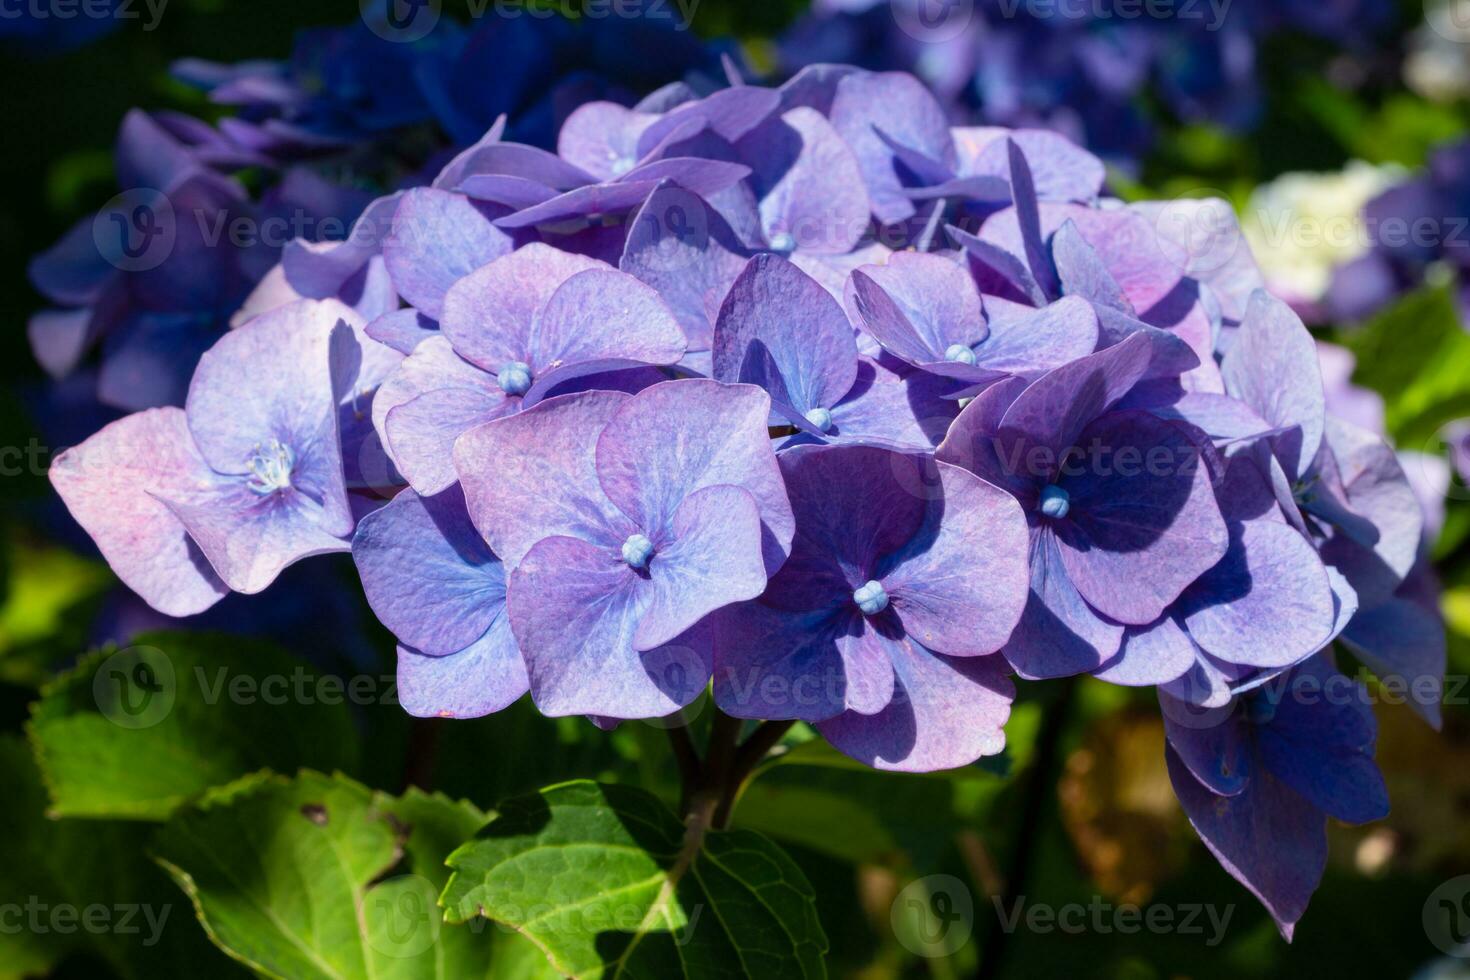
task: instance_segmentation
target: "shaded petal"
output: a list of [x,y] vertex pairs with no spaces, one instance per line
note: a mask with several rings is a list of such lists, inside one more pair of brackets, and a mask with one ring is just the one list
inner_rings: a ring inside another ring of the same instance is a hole
[[825,117],[811,108],[799,107],[784,113],[779,120],[769,120],[743,138],[736,149],[752,167],[758,193],[762,227],[768,242],[789,235],[798,251],[843,255],[858,246],[870,222],[870,204],[856,157]]
[[897,253],[883,265],[865,266],[853,272],[852,281],[856,310],[864,327],[890,354],[913,365],[944,361],[952,344],[971,348],[985,340],[989,334],[978,290],[963,267],[948,259],[932,254]]
[[1332,636],[1335,622],[1335,603],[1326,572],[1311,545],[1287,524],[1253,519],[1235,528],[1227,556],[1186,592],[1182,600],[1182,616],[1194,640],[1207,651],[1224,662],[1260,667],[1285,667],[1322,648]]
[[1312,337],[1290,307],[1261,290],[1252,295],[1246,314],[1220,367],[1229,393],[1242,401],[1273,426],[1295,431],[1276,440],[1278,455],[1289,479],[1294,482],[1306,473],[1321,446],[1325,421],[1325,397],[1319,360]]
[[1065,467],[1059,483],[1071,496],[1071,515],[1055,525],[1060,555],[1071,581],[1090,605],[1111,618],[1130,625],[1152,624],[1188,586],[1226,556],[1229,535],[1216,501],[1208,465],[1201,465],[1201,449],[1183,429],[1142,412],[1126,411],[1105,415],[1083,432],[1079,443],[1091,455],[1076,462],[1081,472],[1074,475]]
[[887,643],[896,679],[893,699],[883,711],[869,716],[850,711],[818,724],[819,732],[840,751],[879,770],[924,772],[961,767],[983,756],[998,754],[1005,746],[1004,724],[1008,720],[1014,689],[1001,657],[972,657],[950,658],[930,653],[911,640]]
[[722,302],[746,263],[746,251],[725,220],[697,195],[668,183],[655,190],[631,222],[619,267],[657,289],[671,308],[688,338],[690,350],[710,349],[713,327]]
[[213,476],[190,438],[183,409],[163,408],[136,413],[109,424],[81,444],[57,455],[50,468],[49,479],[72,515],[93,540],[117,576],[151,606],[166,615],[181,617],[203,612],[229,591],[160,497],[165,494],[181,500],[209,482]]
[[1069,580],[1051,532],[1044,530],[1034,538],[1032,549],[1030,593],[1020,621],[1002,652],[1019,675],[1028,679],[1043,679],[1092,672],[1116,656],[1123,638],[1124,627],[1106,620],[1090,608]]
[[1166,752],[1171,781],[1184,811],[1205,845],[1227,871],[1262,901],[1288,940],[1321,879],[1327,858],[1326,821],[1321,812],[1267,772],[1258,772],[1243,791],[1233,796],[1216,796],[1200,784],[1171,749]]
[[[796,419],[817,408],[831,408],[850,391],[856,378],[858,354],[852,328],[837,301],[823,287],[785,259],[770,253],[752,257],[726,297],[716,325],[713,350],[714,378],[727,383],[746,382],[766,388],[777,408]],[[775,368],[775,377],[770,376],[769,365]]]
[[932,94],[914,77],[903,72],[850,74],[838,81],[829,116],[834,127],[850,147],[859,164],[871,198],[874,215],[885,224],[912,217],[916,209],[903,192],[905,188],[895,167],[895,153],[878,132],[932,159],[953,168],[956,155],[944,112]]
[[907,635],[932,651],[950,656],[980,656],[998,651],[1011,635],[1029,598],[1030,580],[1027,564],[1029,533],[1020,506],[1008,493],[951,464],[937,462],[929,483],[924,525],[884,566],[880,576]]
[[480,639],[503,612],[505,603],[505,573],[498,559],[480,537],[469,518],[460,489],[454,488],[427,499],[408,489],[360,522],[351,549],[368,601],[378,619],[406,645],[424,656],[444,656],[462,651]]
[[1406,693],[1409,706],[1437,730],[1441,723],[1442,681],[1445,673],[1447,654],[1445,625],[1435,613],[1407,599],[1395,598],[1362,611],[1351,619],[1342,637],[1355,656],[1387,684]]
[[845,628],[846,617],[836,616],[826,609],[811,612],[791,612],[773,608],[760,601],[735,605],[713,615],[716,640],[713,696],[721,709],[734,717],[762,719],[795,719],[816,722],[844,712],[847,682],[843,659],[837,647],[836,638]]

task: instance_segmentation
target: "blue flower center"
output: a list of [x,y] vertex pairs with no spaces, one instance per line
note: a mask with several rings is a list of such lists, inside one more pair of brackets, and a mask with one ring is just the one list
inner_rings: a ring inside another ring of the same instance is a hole
[[654,547],[649,538],[639,532],[628,537],[622,545],[621,552],[624,561],[631,567],[637,570],[645,569],[654,554]]
[[498,384],[506,394],[514,396],[524,395],[532,385],[532,377],[530,366],[524,362],[518,361],[510,361],[501,367],[497,377]]
[[794,252],[797,246],[797,241],[792,233],[783,231],[770,236],[769,245],[771,250],[779,253],[786,254]]
[[828,432],[832,425],[833,421],[831,413],[828,409],[821,407],[817,407],[805,413],[805,419],[822,432]]
[[264,496],[292,487],[291,478],[295,462],[294,451],[274,438],[255,446],[247,467],[250,476],[246,485],[257,494]]
[[957,343],[949,346],[945,353],[945,359],[950,362],[955,362],[973,366],[978,361],[974,352],[969,346]]
[[1066,490],[1056,485],[1049,485],[1041,492],[1040,505],[1041,512],[1048,518],[1059,520],[1067,517],[1070,511],[1070,495]]
[[871,580],[854,591],[853,599],[863,613],[870,616],[880,613],[889,606],[889,597],[881,581]]

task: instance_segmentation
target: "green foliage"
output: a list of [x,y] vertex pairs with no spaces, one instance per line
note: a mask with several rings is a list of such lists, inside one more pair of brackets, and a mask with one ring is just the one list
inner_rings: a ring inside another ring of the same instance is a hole
[[813,890],[793,861],[770,841],[748,830],[708,831],[692,821],[689,831],[655,798],[641,790],[577,780],[504,803],[496,819],[448,858],[454,872],[442,899],[451,922],[470,922],[481,916],[511,925],[543,949],[560,972],[573,976],[816,978],[826,976],[822,956],[828,944],[818,921]]
[[212,939],[231,956],[261,975],[302,980],[348,977],[451,978],[488,975],[497,944],[491,931],[446,928],[434,902],[449,873],[442,864],[447,851],[485,822],[486,815],[473,806],[413,790],[396,800],[345,778],[306,771],[293,778],[267,774],[254,775],[212,792],[195,807],[180,812],[160,831],[152,852],[188,896]]
[[143,636],[129,649],[96,651],[44,689],[33,709],[29,730],[52,801],[50,813],[56,816],[163,820],[191,797],[265,766],[285,771],[308,766],[327,770],[356,768],[358,743],[340,689],[285,652],[261,642],[204,634],[161,633]]

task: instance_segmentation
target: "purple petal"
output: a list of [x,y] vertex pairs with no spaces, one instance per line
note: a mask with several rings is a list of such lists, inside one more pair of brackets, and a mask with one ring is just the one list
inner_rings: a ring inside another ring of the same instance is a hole
[[1006,146],[1007,139],[1014,141],[1023,152],[1029,165],[1037,196],[1044,201],[1068,201],[1087,202],[1097,198],[1105,178],[1104,166],[1097,158],[1058,134],[1044,130],[1021,129],[1009,131],[994,128],[954,129],[953,134],[959,158],[958,173],[964,176],[995,176],[1010,180],[1009,156]]
[[763,548],[768,572],[777,569],[790,551],[795,522],[768,435],[770,398],[757,387],[694,379],[656,384],[621,404],[596,441],[596,471],[607,497],[637,526],[649,534],[667,527],[684,498],[705,487],[724,484],[743,487],[755,496],[763,524]]
[[515,248],[512,237],[492,224],[498,212],[458,194],[426,188],[416,188],[404,193],[395,213],[389,238],[383,244],[383,258],[399,294],[416,308],[435,320],[443,315],[445,295],[457,280]]
[[[797,419],[818,408],[830,409],[850,391],[856,378],[858,354],[852,328],[838,303],[823,287],[785,259],[770,253],[753,257],[731,288],[721,309],[714,334],[713,360],[714,378],[727,383],[746,382],[765,387],[779,409]],[[775,377],[768,377],[767,363],[775,368]]]
[[422,494],[437,494],[454,485],[459,478],[454,465],[453,449],[459,436],[480,425],[516,411],[520,401],[507,398],[500,390],[486,388],[450,387],[430,391],[390,410],[385,417],[384,425],[390,457],[408,483]]
[[1003,302],[992,303],[988,338],[975,350],[978,367],[1034,380],[1048,372],[1092,353],[1098,345],[1099,323],[1096,313],[1086,302],[1075,298],[1064,298],[1037,310],[1015,308],[1013,313]]
[[282,264],[289,284],[302,296],[324,299],[338,295],[344,285],[374,256],[379,254],[385,241],[389,238],[393,216],[403,195],[399,192],[374,200],[357,219],[345,240],[332,242],[312,243],[299,239],[287,244],[282,253]]
[[1325,413],[1325,393],[1316,349],[1310,334],[1289,307],[1260,290],[1252,296],[1244,319],[1220,367],[1228,390],[1274,427],[1298,429],[1295,435],[1277,440],[1278,452],[1288,476],[1293,482],[1306,472],[1322,443]]
[[1080,475],[1065,474],[1059,483],[1070,495],[1070,517],[1057,522],[1056,532],[1061,558],[1072,583],[1094,609],[1129,626],[1153,623],[1185,588],[1218,563],[1228,550],[1229,536],[1214,495],[1209,468],[1201,463],[1201,450],[1182,429],[1142,412],[1119,412],[1104,416],[1082,433],[1079,446],[1101,448],[1090,460],[1079,460]]
[[526,669],[506,615],[502,613],[482,636],[465,649],[443,657],[426,656],[403,647],[398,648],[397,680],[400,704],[409,715],[417,717],[476,718],[503,710],[524,695],[529,688]]
[[888,564],[881,577],[907,635],[930,650],[950,656],[980,656],[998,651],[1011,635],[1028,601],[1030,582],[1026,560],[1030,536],[1020,507],[1010,495],[951,464],[939,462],[930,478],[925,525]]
[[1050,451],[1051,457],[1059,462],[1066,451],[1077,444],[1084,429],[1123,398],[1147,372],[1156,348],[1148,334],[1134,334],[1115,346],[1079,359],[1049,372],[1022,392],[1009,407],[1002,421],[1001,432]]
[[674,313],[689,339],[690,350],[703,350],[711,347],[713,326],[723,300],[747,261],[746,251],[723,218],[697,196],[677,186],[665,185],[653,193],[632,221],[619,267],[658,290]]
[[[595,714],[615,718],[664,717],[694,700],[707,684],[713,670],[707,645],[685,636],[666,646],[642,652],[635,649],[633,637],[650,596],[634,571],[617,558],[617,545],[601,546],[571,537],[554,536],[542,539],[526,553],[511,575],[509,594],[510,621],[527,666],[530,688],[539,710],[549,716]],[[517,417],[523,419],[552,402]]]
[[446,294],[440,329],[460,356],[494,375],[507,361],[527,362],[537,315],[563,283],[581,271],[609,269],[604,263],[535,242],[495,260],[457,281]]
[[1097,679],[1124,686],[1151,686],[1165,684],[1178,678],[1196,663],[1197,647],[1188,635],[1169,614],[1150,625],[1130,628],[1126,631],[1119,654],[1093,674]]
[[1246,522],[1233,533],[1229,553],[1185,594],[1183,618],[1193,639],[1205,650],[1225,662],[1258,667],[1285,667],[1322,648],[1332,635],[1335,622],[1335,605],[1326,572],[1311,545],[1289,526],[1272,521],[1254,520]]
[[1130,316],[1136,316],[1136,312],[1098,254],[1081,235],[1073,221],[1065,221],[1052,238],[1052,255],[1064,294],[1080,296],[1092,302],[1118,310]]
[[708,486],[688,496],[675,512],[669,534],[654,541],[655,553],[649,564],[649,598],[634,635],[634,647],[642,652],[670,643],[714,611],[733,603],[756,598],[765,588],[767,580],[761,553],[761,521],[754,497],[742,487]]
[[1410,707],[1438,731],[1441,724],[1442,683],[1447,659],[1445,625],[1435,613],[1410,600],[1396,598],[1356,613],[1343,633],[1342,639],[1355,655],[1387,685],[1405,693]]
[[721,709],[734,717],[764,719],[798,719],[815,723],[845,711],[846,671],[835,639],[846,627],[846,618],[834,617],[829,610],[799,613],[772,608],[760,600],[726,608],[713,616],[716,639],[714,697]]
[[1205,845],[1227,871],[1262,901],[1288,940],[1321,879],[1327,856],[1325,817],[1307,801],[1266,772],[1257,772],[1243,791],[1235,796],[1218,796],[1206,790],[1184,766],[1172,750],[1167,751],[1170,778],[1183,809]]
[[444,656],[459,652],[477,641],[503,613],[505,602],[505,573],[498,559],[479,536],[465,511],[463,495],[457,487],[433,497],[423,497],[409,489],[361,521],[352,543],[352,551],[369,605],[379,620],[407,646],[424,656]]
[[166,615],[183,617],[204,611],[229,592],[159,495],[181,498],[211,478],[209,468],[195,448],[182,409],[166,408],[140,412],[109,424],[80,445],[59,454],[51,465],[50,480],[74,518],[92,538],[118,577],[151,606]]
[[[300,560],[318,555],[351,550],[346,538],[331,532],[336,522],[334,516],[309,494],[290,487],[263,496],[241,479],[217,476],[211,484],[191,487],[185,494],[174,496],[163,490],[158,494],[193,539],[221,579],[234,591],[252,595],[264,591],[286,567]],[[351,532],[350,514],[346,534]]]
[[818,724],[819,731],[840,751],[879,770],[925,772],[960,767],[1003,750],[1005,743],[1004,727],[1015,692],[1001,657],[972,657],[950,658],[933,654],[909,640],[887,643],[896,678],[895,693],[889,706],[873,716],[850,711]]
[[205,460],[219,474],[244,475],[262,446],[273,440],[292,453],[291,484],[322,503],[329,533],[345,537],[353,528],[348,510],[332,366],[334,340],[357,344],[348,325],[361,329],[361,320],[353,310],[335,301],[306,300],[267,314],[224,336],[199,362],[189,392],[186,408],[190,430]]
[[944,361],[948,350],[955,345],[971,348],[985,340],[988,332],[979,294],[966,271],[955,262],[931,254],[897,253],[885,265],[865,266],[853,273],[852,279],[857,311],[865,328],[889,353],[913,365]]
[[540,394],[574,377],[640,365],[671,365],[677,363],[686,350],[686,338],[674,316],[657,292],[632,276],[609,268],[579,272],[561,284],[534,318],[527,353],[535,383],[527,398],[533,403]]
[[366,334],[371,338],[406,355],[411,355],[422,341],[441,335],[436,322],[429,320],[416,310],[405,308],[373,319],[365,327]]
[[638,158],[638,141],[643,132],[660,117],[656,114],[631,110],[612,102],[590,102],[579,107],[564,121],[558,137],[557,153],[560,157],[599,179],[606,180],[618,177],[632,169]]
[[936,100],[918,80],[907,74],[894,72],[875,74],[864,73],[845,76],[837,84],[830,113],[832,124],[855,154],[872,201],[874,214],[882,223],[891,223],[911,217],[916,212],[894,167],[895,154],[877,131],[878,126],[892,139],[952,168],[956,159],[946,116]]
[[536,542],[555,535],[574,536],[616,548],[636,529],[604,492],[598,478],[598,438],[613,417],[635,397],[617,392],[595,391],[549,398],[529,410],[484,424],[462,435],[454,446],[454,459],[471,517],[484,538],[508,567],[515,567]]
[[761,222],[767,241],[776,242],[788,237],[797,251],[842,255],[854,250],[865,234],[870,221],[870,205],[856,158],[829,122],[817,111],[802,107],[787,112],[778,120],[769,121],[745,137],[737,148],[742,158],[752,166],[759,191]]
[[1019,675],[1028,679],[1062,677],[1094,671],[1116,655],[1123,639],[1124,628],[1103,618],[1091,609],[1069,580],[1055,541],[1050,532],[1043,530],[1035,539],[1032,549],[1030,593],[1021,620],[1002,652]]
[[824,441],[836,443],[862,443],[898,449],[932,450],[942,441],[958,413],[957,402],[944,396],[952,386],[951,381],[921,372],[913,372],[904,377],[870,358],[859,358],[856,382],[844,399],[831,409],[832,426],[823,436]]

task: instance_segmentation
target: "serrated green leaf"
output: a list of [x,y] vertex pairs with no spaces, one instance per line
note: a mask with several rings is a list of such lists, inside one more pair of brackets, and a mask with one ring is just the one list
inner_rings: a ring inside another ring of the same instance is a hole
[[449,873],[443,862],[450,847],[482,826],[487,816],[472,805],[413,790],[400,799],[375,792],[343,776],[303,772],[294,778],[272,775],[250,777],[175,815],[156,838],[153,855],[188,895],[212,940],[231,956],[263,975],[301,980],[384,978],[403,980],[489,976],[497,938],[490,928],[451,927],[444,923],[434,902]]
[[187,801],[214,787],[264,767],[288,772],[299,767],[352,770],[355,766],[357,740],[346,705],[341,700],[319,697],[316,672],[282,650],[260,642],[206,634],[162,633],[142,636],[129,649],[97,651],[42,691],[42,699],[34,705],[29,731],[51,798],[53,816],[162,820]]
[[573,977],[824,978],[827,941],[817,917],[813,889],[792,860],[767,838],[748,830],[688,831],[654,796],[634,788],[576,780],[504,803],[496,819],[448,858],[454,873],[441,901],[451,922],[468,922],[480,915],[512,926],[542,948],[558,971]]

